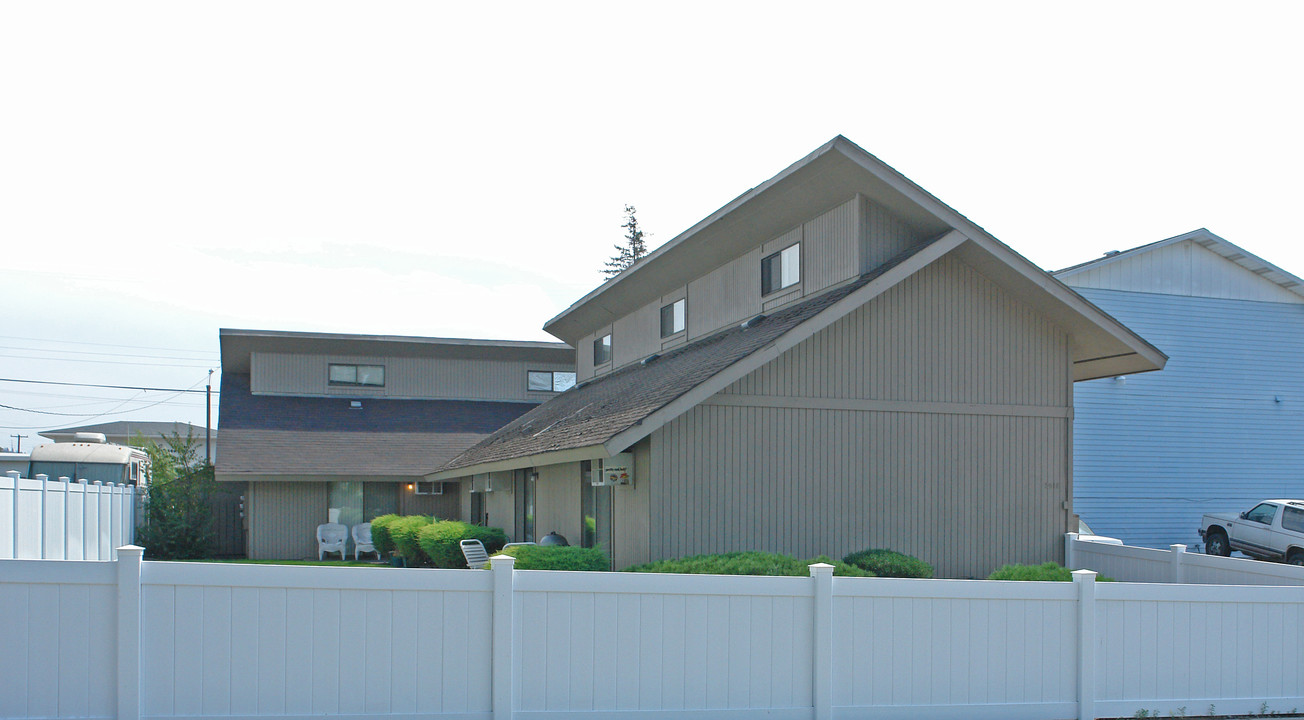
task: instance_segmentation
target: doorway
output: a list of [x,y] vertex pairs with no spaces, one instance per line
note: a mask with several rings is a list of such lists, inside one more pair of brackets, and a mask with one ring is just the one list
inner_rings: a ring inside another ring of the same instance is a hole
[[590,461],[586,460],[580,463],[580,487],[582,527],[581,540],[582,547],[598,547],[604,550],[610,558],[614,558],[614,494],[611,486],[593,484],[594,477],[600,477],[601,469],[601,460]]

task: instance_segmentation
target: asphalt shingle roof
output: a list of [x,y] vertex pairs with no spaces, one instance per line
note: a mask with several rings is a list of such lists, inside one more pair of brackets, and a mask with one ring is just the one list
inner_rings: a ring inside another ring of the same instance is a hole
[[853,282],[771,314],[751,328],[734,327],[670,351],[646,364],[634,363],[573,388],[526,413],[446,463],[440,470],[450,470],[544,453],[589,447],[606,442],[718,373],[764,347],[932,243],[922,243]]
[[350,398],[252,395],[247,374],[224,373],[222,379],[218,465],[219,473],[374,475],[423,475],[537,405],[529,403],[461,400],[415,400],[362,398],[362,409],[350,409]]

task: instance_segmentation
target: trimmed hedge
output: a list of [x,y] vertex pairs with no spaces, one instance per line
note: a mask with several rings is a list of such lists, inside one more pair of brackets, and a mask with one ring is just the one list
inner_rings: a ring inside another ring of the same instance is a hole
[[396,514],[385,514],[377,517],[371,521],[371,529],[373,544],[381,557],[391,553],[396,549],[388,526],[402,517]]
[[625,572],[779,576],[810,576],[808,565],[821,562],[834,565],[834,575],[854,577],[873,577],[874,573],[844,562],[835,561],[825,556],[802,560],[780,554],[755,551],[741,551],[714,555],[700,555],[676,559],[658,561],[626,568]]
[[463,568],[467,567],[459,542],[465,539],[479,539],[491,555],[507,543],[507,537],[503,529],[474,525],[460,521],[440,520],[419,528],[416,539],[424,555],[436,568]]
[[[1040,565],[1033,565],[1011,564],[1003,566],[989,575],[987,580],[1028,581],[1057,581],[1066,582],[1072,580],[1071,570],[1052,562],[1047,562]],[[1097,581],[1112,582],[1112,578],[1097,576]]]
[[611,567],[609,558],[601,548],[588,548],[569,546],[518,546],[503,549],[500,554],[505,554],[518,559],[514,568],[524,570],[608,571]]
[[843,562],[871,572],[875,575],[881,577],[914,578],[932,578],[934,573],[933,567],[927,563],[914,557],[888,549],[876,549],[872,548],[848,554],[843,558]]
[[430,560],[423,551],[418,542],[418,534],[420,530],[434,522],[430,516],[415,515],[413,516],[404,516],[392,522],[388,523],[387,528],[394,545],[396,554],[403,556],[407,562],[408,566],[417,566],[428,565]]

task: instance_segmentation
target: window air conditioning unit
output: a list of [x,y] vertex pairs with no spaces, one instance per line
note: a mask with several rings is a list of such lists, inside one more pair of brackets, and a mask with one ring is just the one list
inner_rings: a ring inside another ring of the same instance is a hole
[[415,484],[415,495],[442,495],[444,491],[443,482],[427,481],[417,481]]
[[489,474],[480,474],[472,476],[471,488],[470,492],[475,493],[487,493],[493,491],[493,485]]

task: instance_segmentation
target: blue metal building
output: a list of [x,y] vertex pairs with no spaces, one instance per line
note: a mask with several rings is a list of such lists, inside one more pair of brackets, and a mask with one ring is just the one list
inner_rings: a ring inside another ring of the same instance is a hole
[[1209,232],[1203,229],[1059,271],[1054,275],[1169,355],[1164,371],[1083,382],[1075,384],[1074,509],[1096,533],[1123,539],[1127,544],[1163,548],[1174,543],[1197,543],[1199,519],[1204,512],[1246,510],[1263,498],[1304,498],[1304,281]]

